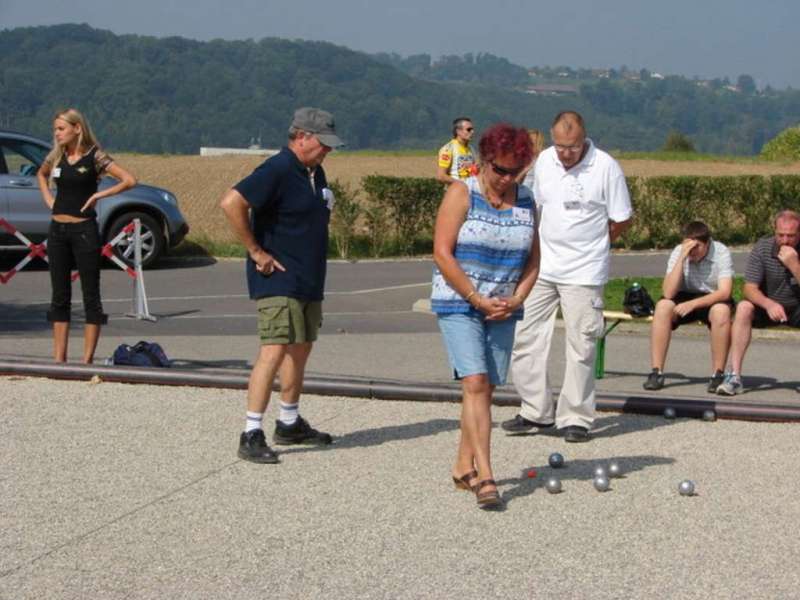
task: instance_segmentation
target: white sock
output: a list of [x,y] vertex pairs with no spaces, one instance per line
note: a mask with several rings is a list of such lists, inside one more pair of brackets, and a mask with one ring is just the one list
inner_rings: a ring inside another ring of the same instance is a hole
[[247,411],[246,416],[246,425],[245,432],[248,432],[259,429],[262,429],[262,422],[264,413],[262,413]]
[[279,420],[280,422],[286,425],[293,425],[297,420],[299,412],[299,403],[291,404],[286,404],[280,401]]

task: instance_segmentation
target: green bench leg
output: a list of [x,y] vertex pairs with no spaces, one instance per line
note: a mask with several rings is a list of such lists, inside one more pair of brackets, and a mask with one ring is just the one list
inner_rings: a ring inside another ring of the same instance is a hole
[[609,326],[605,328],[606,321],[604,318],[604,332],[597,340],[596,346],[595,377],[597,379],[603,379],[605,371],[605,358],[606,338],[620,323],[622,319],[617,319]]
[[596,346],[595,375],[596,379],[604,379],[604,367],[605,351],[606,339],[605,334],[602,337],[598,338]]

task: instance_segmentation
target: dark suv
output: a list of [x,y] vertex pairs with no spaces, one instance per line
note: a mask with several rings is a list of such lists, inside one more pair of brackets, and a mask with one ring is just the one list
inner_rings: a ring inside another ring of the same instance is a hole
[[[41,196],[36,177],[39,168],[52,146],[41,140],[24,134],[0,129],[0,216],[34,242],[39,242],[46,238],[50,220],[50,212]],[[142,184],[136,186],[122,193],[102,200],[96,204],[97,219],[102,239],[109,242],[126,225],[136,217],[141,220],[143,266],[152,265],[168,248],[177,245],[190,229],[179,209],[176,197],[167,190]],[[115,246],[115,252],[130,265],[133,261],[133,240],[130,234]],[[24,248],[16,237],[0,228],[0,250],[19,250]],[[113,184],[113,179],[105,177],[100,181],[100,190]]]

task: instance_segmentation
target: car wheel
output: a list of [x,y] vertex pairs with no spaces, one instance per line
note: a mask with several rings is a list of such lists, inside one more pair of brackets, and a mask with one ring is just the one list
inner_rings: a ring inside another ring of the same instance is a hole
[[[165,239],[161,225],[155,218],[145,213],[135,212],[124,214],[115,219],[108,231],[106,238],[106,243],[112,241],[127,224],[138,218],[141,223],[142,267],[146,268],[152,265],[164,251],[165,245]],[[130,233],[125,235],[113,248],[115,255],[129,265],[133,267],[135,257],[134,234]]]

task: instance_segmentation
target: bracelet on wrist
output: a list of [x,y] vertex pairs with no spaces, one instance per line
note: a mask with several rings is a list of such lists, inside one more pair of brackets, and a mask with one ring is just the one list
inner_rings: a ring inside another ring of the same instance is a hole
[[477,291],[473,289],[473,290],[468,293],[464,298],[466,302],[471,304],[470,300],[476,293],[477,295]]

